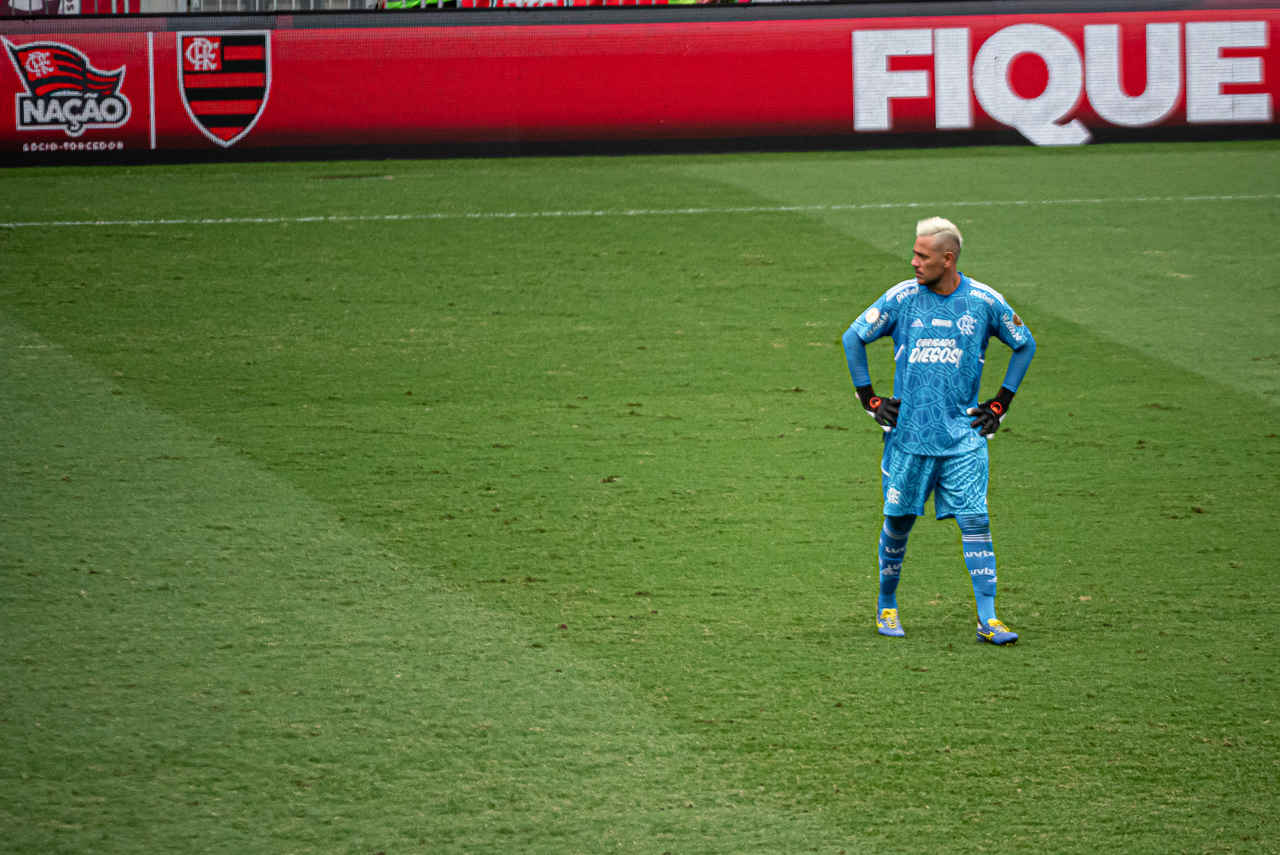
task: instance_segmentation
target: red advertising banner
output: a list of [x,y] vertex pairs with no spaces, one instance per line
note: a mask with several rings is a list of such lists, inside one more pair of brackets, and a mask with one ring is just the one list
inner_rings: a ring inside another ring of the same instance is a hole
[[0,150],[10,162],[58,162],[103,151],[155,152],[325,146],[824,136],[915,132],[956,133],[1012,129],[1039,146],[1085,144],[1098,129],[1272,124],[1280,83],[1279,10],[1206,11],[793,20],[223,30],[202,28],[210,19],[167,19],[190,28],[177,32],[2,34],[0,102],[14,107],[0,123]]

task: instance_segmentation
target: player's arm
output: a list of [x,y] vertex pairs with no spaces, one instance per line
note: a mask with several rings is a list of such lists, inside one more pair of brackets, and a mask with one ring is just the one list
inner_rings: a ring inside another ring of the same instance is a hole
[[859,399],[864,409],[872,416],[886,433],[896,425],[901,400],[894,398],[882,398],[875,394],[870,377],[865,345],[855,326],[850,327],[845,333],[842,340],[851,376]]
[[1031,363],[1036,349],[1036,342],[1028,329],[1021,327],[1019,336],[1011,343],[1002,334],[1001,339],[1011,345],[1012,353],[1001,387],[995,397],[972,408],[966,409],[967,414],[974,417],[971,426],[978,430],[983,436],[991,436],[998,430]]

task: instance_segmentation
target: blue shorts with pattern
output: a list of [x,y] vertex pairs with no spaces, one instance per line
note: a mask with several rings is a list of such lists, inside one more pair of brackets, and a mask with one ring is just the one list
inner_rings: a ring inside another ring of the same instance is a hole
[[885,516],[923,515],[925,501],[933,494],[937,519],[943,519],[962,514],[986,514],[989,473],[988,449],[985,443],[976,449],[958,455],[945,457],[918,455],[895,451],[891,432],[885,442],[881,466]]

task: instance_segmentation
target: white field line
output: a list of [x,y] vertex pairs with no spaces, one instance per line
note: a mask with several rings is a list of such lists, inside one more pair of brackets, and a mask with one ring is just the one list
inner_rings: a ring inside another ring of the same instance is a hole
[[898,202],[797,205],[619,209],[470,212],[430,212],[395,214],[337,214],[309,216],[245,217],[204,217],[180,218],[22,221],[0,222],[0,228],[44,228],[286,224],[430,221],[551,219],[558,218],[628,218],[632,217],[849,212],[903,209],[942,209],[962,207],[1028,207],[1152,203],[1236,202],[1280,199],[1280,194],[1238,194],[1234,195],[1204,195],[1073,198],[1037,200],[972,200],[937,202]]

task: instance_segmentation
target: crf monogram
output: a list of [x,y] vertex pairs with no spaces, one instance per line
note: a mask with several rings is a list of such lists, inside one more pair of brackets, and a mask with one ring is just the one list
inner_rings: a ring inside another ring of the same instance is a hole
[[185,51],[185,57],[191,69],[195,71],[216,71],[219,67],[219,56],[218,45],[210,39],[201,37],[191,40]]
[[24,65],[26,71],[30,74],[32,78],[41,78],[46,77],[54,73],[55,68],[51,60],[49,52],[45,51],[33,51],[28,56]]

